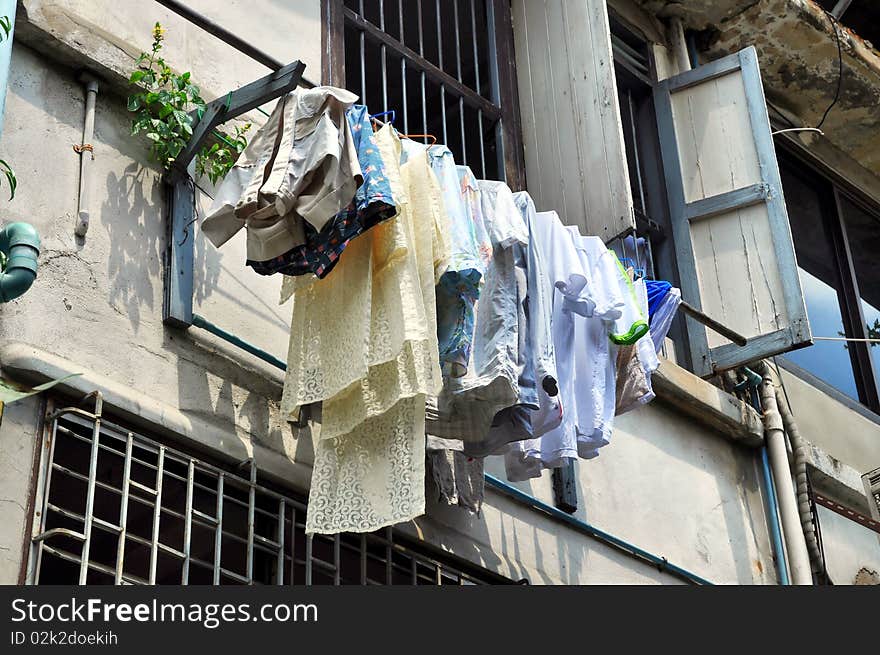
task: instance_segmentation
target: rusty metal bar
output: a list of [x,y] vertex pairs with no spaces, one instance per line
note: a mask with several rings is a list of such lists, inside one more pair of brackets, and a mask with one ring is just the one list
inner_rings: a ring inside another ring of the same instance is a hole
[[686,314],[695,320],[728,339],[739,346],[745,346],[747,342],[747,338],[720,323],[692,306],[686,302],[682,301],[679,308]]

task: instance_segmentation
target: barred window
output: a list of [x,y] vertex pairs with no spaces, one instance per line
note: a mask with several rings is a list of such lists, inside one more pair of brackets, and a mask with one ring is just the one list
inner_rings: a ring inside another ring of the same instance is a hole
[[418,543],[389,528],[371,535],[306,536],[304,500],[266,484],[250,460],[237,467],[213,464],[101,418],[100,398],[95,413],[66,407],[49,416],[45,434],[29,578],[33,584],[141,584],[406,585],[459,585],[511,583],[506,578]]
[[509,2],[500,0],[325,0],[330,65],[325,65],[325,80],[353,90],[375,113],[393,111],[394,125],[404,134],[431,134],[451,149],[459,163],[469,165],[477,176],[487,179],[505,179],[515,191],[524,187],[521,130],[513,60],[514,56]]

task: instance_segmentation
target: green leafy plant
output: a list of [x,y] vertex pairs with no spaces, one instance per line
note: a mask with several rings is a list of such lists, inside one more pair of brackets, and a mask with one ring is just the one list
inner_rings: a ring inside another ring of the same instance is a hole
[[0,158],[0,170],[6,177],[10,190],[10,201],[14,198],[17,185],[17,180],[14,172],[10,165],[4,160]]
[[[127,109],[136,115],[132,121],[131,134],[135,135],[143,133],[150,142],[150,157],[168,170],[193,135],[194,113],[200,114],[207,105],[201,96],[199,87],[193,83],[189,71],[177,75],[160,55],[166,31],[157,21],[152,32],[153,40],[151,51],[140,55],[137,61],[137,69],[130,75],[130,81],[140,86],[142,90],[128,97]],[[233,136],[215,133],[220,142],[207,145],[196,155],[196,170],[199,175],[207,175],[214,184],[226,175],[247,143],[244,135],[250,124],[236,128]]]
[[4,15],[5,16],[0,17],[0,43],[4,40],[8,39],[12,31],[12,23],[9,17]]
[[243,126],[234,126],[234,135],[219,135],[219,142],[213,144],[204,148],[196,160],[196,173],[200,176],[207,176],[214,185],[226,175],[248,143],[244,135],[252,126],[248,123]]
[[[14,198],[17,185],[17,180],[14,172],[11,166],[4,160],[0,158],[0,170],[6,178],[10,189],[10,201]],[[12,30],[12,23],[9,16],[0,16],[0,42],[8,39]]]

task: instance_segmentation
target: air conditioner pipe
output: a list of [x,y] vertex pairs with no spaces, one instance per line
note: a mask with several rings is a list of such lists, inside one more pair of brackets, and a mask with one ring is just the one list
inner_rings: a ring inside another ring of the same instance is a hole
[[794,585],[812,585],[813,581],[809,555],[798,509],[788,458],[784,429],[784,425],[777,401],[776,390],[769,368],[764,364],[761,371],[763,379],[760,389],[765,430],[765,438],[777,496],[792,581]]
[[90,194],[91,180],[90,171],[94,155],[91,142],[94,135],[96,97],[98,92],[98,82],[90,76],[83,76],[86,97],[82,141],[76,149],[80,156],[80,178],[78,204],[77,224],[74,230],[76,237],[84,238],[89,228],[90,214]]
[[[824,561],[813,521],[807,475],[807,446],[805,441],[801,436],[793,415],[787,401],[781,390],[777,388],[775,393],[777,404],[785,432],[789,438],[794,458],[794,472],[796,487],[798,510],[801,524],[813,571],[818,576],[823,575],[825,566]],[[763,374],[769,375],[770,369],[766,362],[762,362],[759,368]]]
[[40,240],[36,231],[30,224],[22,222],[16,222],[5,225],[0,232],[0,250],[7,258],[4,268],[0,276],[0,303],[5,303],[20,297],[31,287],[37,276],[38,260],[40,249]]

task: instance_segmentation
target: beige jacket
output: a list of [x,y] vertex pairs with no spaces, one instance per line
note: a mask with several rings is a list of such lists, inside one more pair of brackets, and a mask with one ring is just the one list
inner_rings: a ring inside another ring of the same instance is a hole
[[363,180],[350,128],[345,115],[348,108],[357,100],[357,96],[345,90],[332,87],[318,87],[310,90],[297,89],[281,99],[267,122],[253,138],[219,188],[209,214],[202,223],[202,230],[215,246],[220,247],[243,228],[247,228],[247,259],[254,261],[268,261],[304,243],[304,220],[320,231],[328,221],[350,203]]

